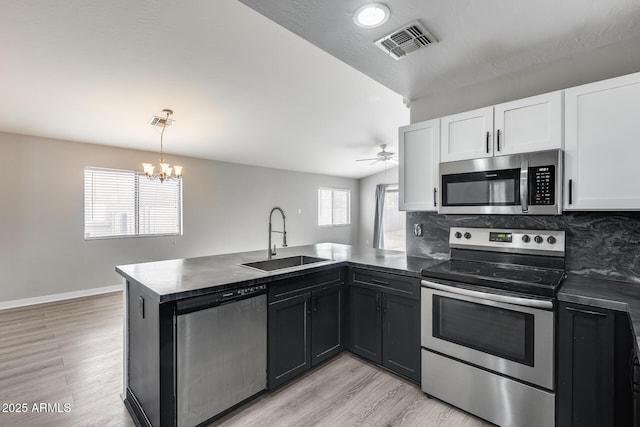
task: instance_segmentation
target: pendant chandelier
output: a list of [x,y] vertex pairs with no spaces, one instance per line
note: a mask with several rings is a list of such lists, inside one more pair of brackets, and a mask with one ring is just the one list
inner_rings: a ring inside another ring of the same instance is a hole
[[167,127],[172,125],[174,121],[168,118],[174,112],[169,109],[164,109],[163,112],[167,117],[154,116],[149,123],[150,125],[161,128],[160,137],[160,167],[158,172],[154,172],[156,167],[150,163],[142,163],[145,175],[152,180],[158,179],[162,182],[172,179],[182,179],[182,166],[173,165],[172,166],[164,161],[163,154],[163,136]]

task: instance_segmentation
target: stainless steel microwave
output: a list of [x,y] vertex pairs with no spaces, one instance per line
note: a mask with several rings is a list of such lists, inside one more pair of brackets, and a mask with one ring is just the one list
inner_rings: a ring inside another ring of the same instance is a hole
[[559,215],[562,211],[563,167],[563,151],[561,149],[545,151],[441,163],[439,169],[440,188],[439,213],[454,214]]

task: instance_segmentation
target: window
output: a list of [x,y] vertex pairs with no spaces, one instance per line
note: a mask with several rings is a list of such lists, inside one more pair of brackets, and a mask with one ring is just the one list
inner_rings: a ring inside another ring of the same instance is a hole
[[318,226],[345,225],[350,225],[350,190],[320,188],[318,191]]
[[406,216],[404,212],[399,211],[399,190],[397,185],[389,185],[386,190],[383,211],[383,231],[384,235],[383,246],[384,249],[391,249],[405,251],[406,232],[405,227]]
[[132,171],[91,168],[85,168],[84,175],[85,200],[84,204],[85,222],[85,239],[162,235],[182,235],[182,180],[173,180],[161,182],[157,180],[151,181],[145,175]]

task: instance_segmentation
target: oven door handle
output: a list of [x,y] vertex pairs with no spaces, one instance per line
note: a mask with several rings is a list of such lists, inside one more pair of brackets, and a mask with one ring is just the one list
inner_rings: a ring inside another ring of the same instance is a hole
[[529,163],[528,159],[523,159],[521,163],[520,178],[520,190],[521,208],[523,213],[529,213],[529,192],[528,175]]
[[472,290],[450,286],[425,280],[422,280],[422,285],[434,289],[456,294],[483,299],[493,301],[513,304],[530,307],[546,309],[552,309],[554,305],[552,301],[502,295]]

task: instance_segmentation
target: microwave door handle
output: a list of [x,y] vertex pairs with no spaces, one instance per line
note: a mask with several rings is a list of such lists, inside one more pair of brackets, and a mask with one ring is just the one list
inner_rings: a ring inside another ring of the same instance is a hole
[[525,213],[529,212],[529,191],[528,179],[529,161],[525,159],[521,161],[520,180],[520,195],[522,212]]

